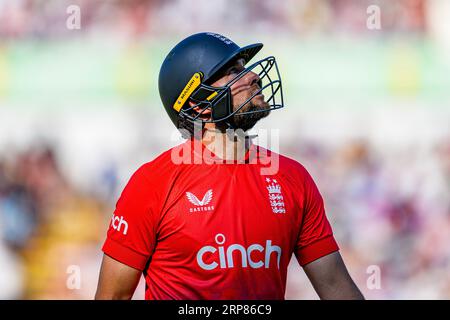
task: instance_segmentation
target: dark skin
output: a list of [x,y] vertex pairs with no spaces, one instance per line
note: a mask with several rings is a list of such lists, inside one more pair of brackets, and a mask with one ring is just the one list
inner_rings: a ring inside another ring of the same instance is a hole
[[364,298],[362,294],[350,276],[339,252],[334,252],[310,263],[304,266],[304,270],[320,299],[325,300],[363,300]]
[[130,300],[132,297],[139,282],[142,273],[141,271],[128,266],[104,254],[101,267],[97,290],[95,297],[96,300]]
[[[304,270],[320,299],[351,299],[355,300],[364,299],[362,294],[350,276],[339,252],[334,252],[318,259],[304,266]],[[122,300],[131,299],[139,282],[142,272],[126,265],[106,255],[104,255],[101,267],[97,290],[95,299]],[[249,72],[232,86],[233,101],[238,105],[252,95],[259,87],[255,84],[259,78],[253,72]],[[219,86],[225,84],[239,73],[244,67],[243,60],[238,60],[235,64],[225,71],[224,76],[216,81],[213,85]],[[258,107],[263,109],[267,108],[267,102],[264,101],[264,95],[258,95],[252,99],[253,104]],[[207,129],[214,129],[215,123],[207,123]],[[205,118],[210,116],[210,109],[203,114]],[[209,140],[208,148],[214,143]],[[225,158],[228,151],[222,153]],[[209,139],[205,136],[205,140]]]

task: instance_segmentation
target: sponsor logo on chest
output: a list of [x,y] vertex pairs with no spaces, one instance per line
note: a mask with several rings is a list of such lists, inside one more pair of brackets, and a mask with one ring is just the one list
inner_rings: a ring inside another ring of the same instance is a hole
[[[235,243],[225,247],[226,238],[224,234],[218,233],[215,237],[215,241],[218,246],[217,247],[209,245],[200,248],[196,255],[198,265],[204,270],[213,270],[219,267],[222,269],[237,268],[254,268],[252,269],[264,268],[268,269],[271,265],[271,259],[276,258],[276,266],[278,270],[280,267],[280,261],[282,253],[282,249],[279,245],[274,245],[271,240],[265,240],[265,246],[257,243],[252,244],[247,247],[239,243]],[[257,251],[260,252],[261,257],[256,261],[252,253]],[[205,261],[204,255],[209,255],[209,260]],[[235,255],[234,252],[240,253]],[[239,254],[240,256],[240,263],[239,260]],[[235,261],[237,258],[237,264]]]

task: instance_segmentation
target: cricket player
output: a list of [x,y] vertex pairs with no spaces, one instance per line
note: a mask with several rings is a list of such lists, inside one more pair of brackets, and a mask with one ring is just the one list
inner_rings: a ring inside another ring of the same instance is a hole
[[274,57],[267,57],[248,66],[249,62],[262,47],[261,43],[240,47],[228,38],[216,33],[197,33],[179,42],[169,53],[161,66],[159,77],[159,90],[162,102],[171,120],[187,140],[140,167],[131,177],[118,200],[103,247],[104,255],[95,299],[131,299],[142,274],[146,281],[145,298],[150,300],[185,299],[189,300],[206,299],[284,299],[288,265],[294,254],[321,299],[364,299],[350,276],[342,259],[325,212],[323,199],[313,179],[304,167],[296,161],[254,144],[247,131],[273,110],[284,107],[280,74]]

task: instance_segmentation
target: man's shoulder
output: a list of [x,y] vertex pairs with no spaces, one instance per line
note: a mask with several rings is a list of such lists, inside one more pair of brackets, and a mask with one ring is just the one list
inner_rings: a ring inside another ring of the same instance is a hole
[[180,148],[183,145],[181,144],[168,149],[164,151],[158,155],[153,159],[143,164],[135,171],[134,175],[138,175],[146,178],[153,181],[159,178],[163,179],[172,173],[176,168],[174,161],[172,160],[173,152]]

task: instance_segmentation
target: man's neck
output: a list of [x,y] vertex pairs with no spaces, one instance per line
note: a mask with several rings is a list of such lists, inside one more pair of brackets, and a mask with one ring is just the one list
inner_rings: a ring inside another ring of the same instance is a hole
[[240,135],[233,133],[229,132],[221,132],[214,127],[205,125],[205,130],[203,134],[202,141],[205,147],[213,153],[218,157],[224,160],[233,160],[238,161],[244,159],[247,152],[251,145],[251,140],[248,136],[244,135]]

